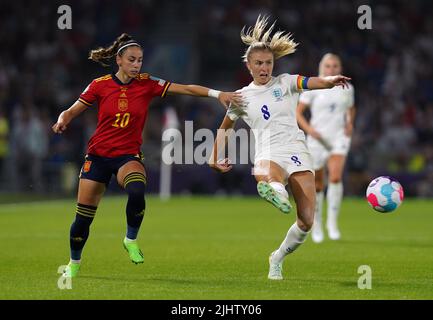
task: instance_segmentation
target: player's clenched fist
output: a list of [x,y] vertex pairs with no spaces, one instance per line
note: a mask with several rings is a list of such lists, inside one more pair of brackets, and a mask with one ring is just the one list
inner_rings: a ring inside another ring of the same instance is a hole
[[64,132],[67,128],[67,126],[70,121],[70,119],[67,119],[67,114],[66,116],[65,112],[62,112],[59,117],[57,123],[56,123],[52,126],[52,130],[56,133],[60,134]]
[[57,123],[56,123],[52,126],[52,130],[56,133],[60,134],[64,132],[67,128],[67,127],[66,123],[62,120],[59,119]]

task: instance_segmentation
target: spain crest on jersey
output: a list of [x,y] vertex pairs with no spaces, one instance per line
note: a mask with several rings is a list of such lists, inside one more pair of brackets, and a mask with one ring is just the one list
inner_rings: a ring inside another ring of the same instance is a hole
[[124,110],[125,112],[128,108],[128,99],[124,98],[119,98],[118,101],[118,109],[123,112]]

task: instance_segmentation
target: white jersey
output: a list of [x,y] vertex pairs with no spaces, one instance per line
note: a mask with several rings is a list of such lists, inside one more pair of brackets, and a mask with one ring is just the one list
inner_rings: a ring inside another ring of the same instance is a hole
[[296,118],[296,109],[299,97],[299,93],[302,89],[298,86],[299,80],[303,77],[296,75],[292,75],[285,73],[271,79],[266,85],[255,85],[253,82],[236,92],[241,92],[246,104],[244,107],[230,105],[226,115],[233,121],[241,118],[247,123],[254,133],[255,141],[255,159],[270,159],[268,156],[276,157],[277,156],[287,157],[289,153],[299,146],[298,141],[305,142],[305,136],[302,130],[299,129]]
[[346,114],[348,109],[354,105],[354,88],[350,83],[348,88],[342,88],[341,86],[337,86],[330,89],[314,90],[305,92],[300,95],[299,102],[310,106],[311,116],[310,125],[326,139],[331,141],[336,137],[341,135],[344,131]]

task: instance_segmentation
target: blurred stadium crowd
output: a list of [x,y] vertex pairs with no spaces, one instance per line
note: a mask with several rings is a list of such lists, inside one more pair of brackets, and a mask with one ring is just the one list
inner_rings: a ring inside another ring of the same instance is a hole
[[[352,146],[345,176],[346,194],[362,195],[369,180],[377,175],[391,174],[401,181],[407,194],[428,197],[433,195],[433,20],[429,18],[433,8],[431,1],[347,1],[343,0],[279,1],[262,0],[178,1],[133,0],[119,1],[92,1],[82,0],[50,2],[16,0],[0,2],[0,155],[0,191],[75,192],[77,173],[82,163],[87,141],[95,128],[96,110],[89,110],[74,122],[62,136],[54,135],[50,129],[60,112],[71,105],[92,79],[111,72],[87,60],[88,51],[95,47],[109,44],[122,32],[129,33],[142,43],[144,50],[143,71],[174,82],[200,84],[224,90],[235,90],[249,83],[249,75],[240,58],[244,50],[239,35],[242,26],[253,24],[258,14],[270,14],[280,28],[291,32],[300,44],[296,53],[277,62],[275,74],[284,72],[315,75],[320,57],[328,51],[342,56],[345,74],[352,77],[356,95],[357,116]],[[181,126],[185,120],[194,120],[194,129],[207,128],[216,129],[225,112],[214,100],[183,97],[169,97],[153,102],[144,134],[144,150],[147,168],[151,175],[150,191],[157,191],[161,141],[162,115],[165,107],[172,106],[176,109]],[[221,192],[244,193],[253,192],[249,166],[240,166],[224,177],[217,175],[205,166],[185,165],[173,169],[173,191],[178,192]],[[362,4],[370,4],[373,15],[373,30],[359,30],[357,7]],[[68,3],[72,9],[72,30],[58,30],[57,25],[57,7]]]

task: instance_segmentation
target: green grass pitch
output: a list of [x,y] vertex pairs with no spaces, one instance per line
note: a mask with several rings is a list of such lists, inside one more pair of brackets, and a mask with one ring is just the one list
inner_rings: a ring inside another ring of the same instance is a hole
[[[177,197],[165,203],[154,197],[148,197],[146,214],[139,240],[145,256],[145,264],[133,265],[121,245],[126,224],[124,210],[126,197],[105,197],[100,205],[84,252],[80,277],[72,280],[72,290],[60,290],[57,286],[57,267],[68,262],[68,231],[74,215],[75,200],[66,200],[0,205],[0,242],[1,248],[0,299],[309,299],[433,299],[433,202],[407,199],[396,212],[389,214],[375,213],[363,199],[344,199],[340,221],[343,240],[337,242],[326,241],[322,244],[314,244],[310,239],[284,262],[284,281],[272,282],[267,279],[269,253],[278,246],[294,220],[294,214],[284,215],[257,197],[214,198],[210,197]],[[372,270],[372,289],[360,290],[357,286],[359,265],[369,265]]]

